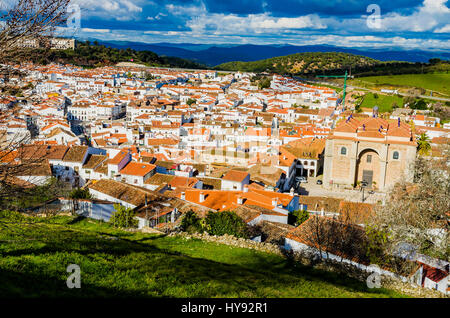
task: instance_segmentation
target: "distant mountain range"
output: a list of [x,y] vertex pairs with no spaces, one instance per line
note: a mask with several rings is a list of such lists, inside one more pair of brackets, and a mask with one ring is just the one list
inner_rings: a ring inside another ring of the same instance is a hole
[[340,52],[361,55],[374,59],[382,61],[428,62],[432,58],[439,58],[445,60],[450,60],[450,52],[432,52],[417,50],[386,50],[364,49],[356,49],[325,45],[308,45],[304,46],[282,45],[219,45],[197,44],[181,43],[183,44],[163,43],[158,43],[154,44],[148,43],[117,41],[108,41],[110,42],[99,41],[100,44],[117,48],[131,48],[139,51],[144,50],[148,50],[156,53],[160,55],[173,56],[191,60],[205,64],[211,67],[224,63],[234,61],[254,61],[298,53],[311,52]]

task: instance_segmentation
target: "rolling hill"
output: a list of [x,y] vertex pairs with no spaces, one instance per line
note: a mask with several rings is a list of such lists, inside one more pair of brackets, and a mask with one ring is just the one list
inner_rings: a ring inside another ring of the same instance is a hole
[[226,71],[263,72],[308,76],[337,74],[341,75],[346,71],[350,71],[350,74],[356,76],[370,76],[408,74],[437,73],[447,73],[450,69],[450,62],[445,60],[433,59],[428,63],[416,63],[397,61],[381,61],[364,56],[347,53],[333,52],[310,52],[306,53],[301,53],[250,62],[230,62],[218,65],[214,69]]
[[344,53],[328,52],[324,53],[320,52],[308,53],[300,53],[251,62],[230,62],[219,65],[215,68],[219,70],[234,71],[257,72],[273,72],[281,74],[289,73],[292,74],[314,74],[323,72],[340,70],[351,66],[354,69],[370,68],[385,63],[380,61],[363,56]]
[[129,48],[115,48],[100,44],[96,42],[92,43],[88,42],[77,42],[77,47],[73,50],[52,50],[48,51],[44,50],[31,50],[26,58],[36,63],[45,64],[52,62],[67,64],[67,63],[85,67],[95,67],[109,65],[114,65],[120,62],[126,62],[131,61],[149,66],[197,69],[204,69],[208,67],[203,64],[177,57],[167,56],[161,56],[149,50],[136,50]]
[[122,41],[101,42],[108,46],[119,48],[131,48],[137,50],[150,50],[160,55],[171,56],[175,56],[191,60],[211,66],[215,66],[221,64],[234,61],[254,61],[299,53],[312,52],[340,52],[366,56],[370,58],[382,61],[395,61],[420,62],[422,63],[427,62],[432,58],[439,58],[445,60],[450,60],[450,52],[433,52],[417,50],[397,50],[363,49],[365,48],[357,49],[328,45],[256,45],[252,44],[236,45],[220,45],[181,43],[149,43]]

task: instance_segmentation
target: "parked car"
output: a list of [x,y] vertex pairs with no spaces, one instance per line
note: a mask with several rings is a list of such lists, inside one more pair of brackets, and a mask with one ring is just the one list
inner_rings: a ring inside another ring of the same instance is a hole
[[322,180],[317,180],[316,184],[318,185],[322,185],[323,184]]
[[300,177],[298,177],[296,178],[297,182],[303,183],[307,183],[307,178],[302,176]]

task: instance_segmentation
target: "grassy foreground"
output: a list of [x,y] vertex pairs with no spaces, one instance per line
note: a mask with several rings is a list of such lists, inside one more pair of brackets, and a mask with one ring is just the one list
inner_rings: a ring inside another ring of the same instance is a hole
[[[277,255],[196,240],[187,240],[180,238],[138,233],[131,233],[115,229],[106,224],[86,219],[75,219],[71,217],[55,217],[51,219],[27,219],[14,222],[0,219],[0,297],[270,297],[403,297],[398,293],[383,289],[368,289],[363,283],[338,275],[294,264]],[[81,289],[70,289],[65,286],[69,274],[66,269],[69,264],[78,264],[81,269]]]

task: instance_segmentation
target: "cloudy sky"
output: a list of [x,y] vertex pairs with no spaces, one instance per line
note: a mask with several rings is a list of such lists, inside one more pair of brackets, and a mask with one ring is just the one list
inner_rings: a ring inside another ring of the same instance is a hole
[[[96,38],[102,40],[121,40],[154,43],[158,42],[216,44],[281,44],[306,45],[325,44],[350,47],[393,48],[435,50],[450,51],[450,0],[360,0],[227,0],[177,0],[173,1],[159,0],[72,0],[72,4],[80,7],[80,29],[67,28],[61,31],[74,33],[79,38]],[[77,19],[74,15],[69,22],[69,27],[77,26]]]

